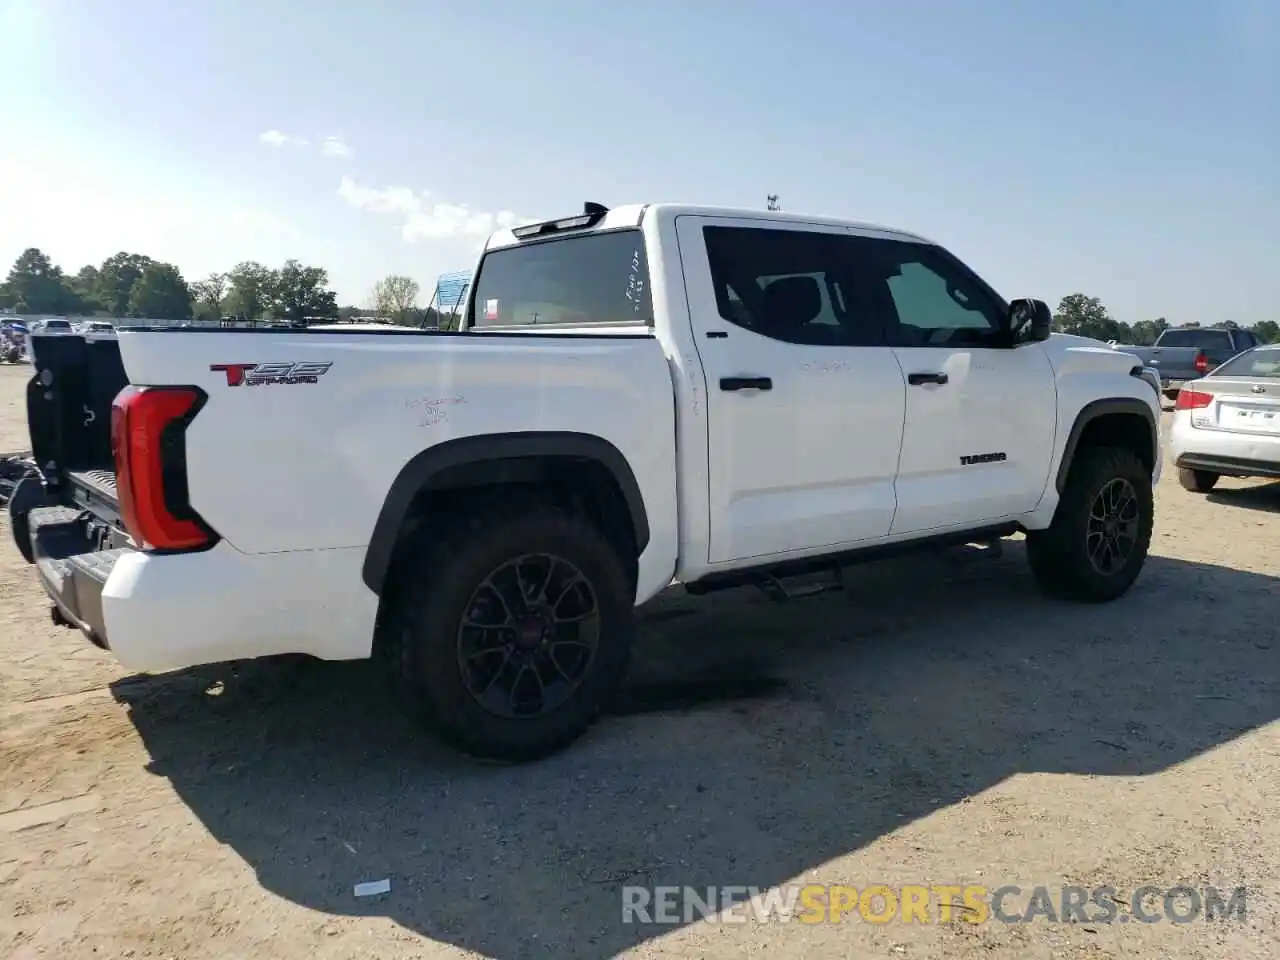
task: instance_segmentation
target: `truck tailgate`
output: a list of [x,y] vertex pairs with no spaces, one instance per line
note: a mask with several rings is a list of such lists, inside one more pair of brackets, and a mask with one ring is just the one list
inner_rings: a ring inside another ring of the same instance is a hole
[[174,329],[159,331],[121,330],[118,342],[129,382],[138,385],[196,385],[207,397],[185,434],[189,501],[202,519],[238,550],[253,553],[366,546],[389,488],[406,462],[425,449],[461,437],[535,431],[588,432],[609,441],[628,459],[647,501],[675,511],[674,394],[662,346],[652,336],[530,333],[333,332]]

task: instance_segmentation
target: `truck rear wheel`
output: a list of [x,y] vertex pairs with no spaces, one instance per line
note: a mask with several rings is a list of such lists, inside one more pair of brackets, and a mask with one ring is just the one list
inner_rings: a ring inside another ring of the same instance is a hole
[[1079,451],[1073,462],[1053,521],[1049,529],[1027,533],[1027,557],[1039,587],[1050,595],[1090,602],[1106,602],[1122,596],[1134,584],[1146,560],[1153,526],[1153,498],[1150,472],[1132,451],[1114,447],[1087,447]]
[[1208,493],[1214,488],[1220,478],[1219,474],[1210,472],[1185,468],[1178,468],[1178,479],[1181,486],[1186,490],[1199,493]]
[[629,666],[634,593],[626,564],[613,544],[588,520],[561,508],[537,501],[520,500],[478,509],[446,530],[430,530],[399,566],[381,645],[394,690],[408,711],[454,747],[479,758],[509,761],[534,760],[562,749],[586,732],[618,690]]

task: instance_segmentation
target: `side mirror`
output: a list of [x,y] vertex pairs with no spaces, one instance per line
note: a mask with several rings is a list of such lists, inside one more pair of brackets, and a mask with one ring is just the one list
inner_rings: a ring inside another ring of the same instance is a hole
[[1047,340],[1051,334],[1052,322],[1052,314],[1049,307],[1044,301],[1027,298],[1020,298],[1010,302],[1007,320],[1007,331],[1013,342],[1035,342]]

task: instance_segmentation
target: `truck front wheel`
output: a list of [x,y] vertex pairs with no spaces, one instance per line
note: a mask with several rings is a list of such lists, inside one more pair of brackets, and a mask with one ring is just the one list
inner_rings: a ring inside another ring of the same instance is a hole
[[627,568],[614,545],[587,519],[542,501],[520,500],[481,508],[444,530],[429,530],[402,556],[381,643],[393,688],[409,711],[454,747],[480,758],[510,761],[534,760],[562,749],[584,733],[618,691],[629,665],[634,594]]
[[1132,451],[1114,447],[1087,447],[1079,451],[1072,464],[1051,526],[1046,530],[1027,533],[1027,556],[1038,585],[1048,594],[1069,599],[1097,602],[1111,601],[1125,594],[1141,572],[1148,552],[1153,526],[1153,497],[1150,471]]

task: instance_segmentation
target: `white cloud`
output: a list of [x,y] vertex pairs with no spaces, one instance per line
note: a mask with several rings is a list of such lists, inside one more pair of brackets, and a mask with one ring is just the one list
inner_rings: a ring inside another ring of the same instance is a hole
[[307,146],[309,142],[307,139],[287,134],[275,129],[271,129],[259,135],[260,142],[272,147],[279,148],[287,145],[296,146]]
[[532,221],[507,210],[495,212],[477,211],[460,204],[432,202],[427,192],[396,186],[380,189],[362,185],[344,175],[337,191],[338,196],[354,207],[375,213],[394,215],[401,221],[400,229],[404,241],[461,237],[484,237],[496,230],[508,228]]
[[351,155],[351,150],[342,137],[338,136],[328,136],[324,140],[321,146],[321,155],[329,157],[347,157]]

